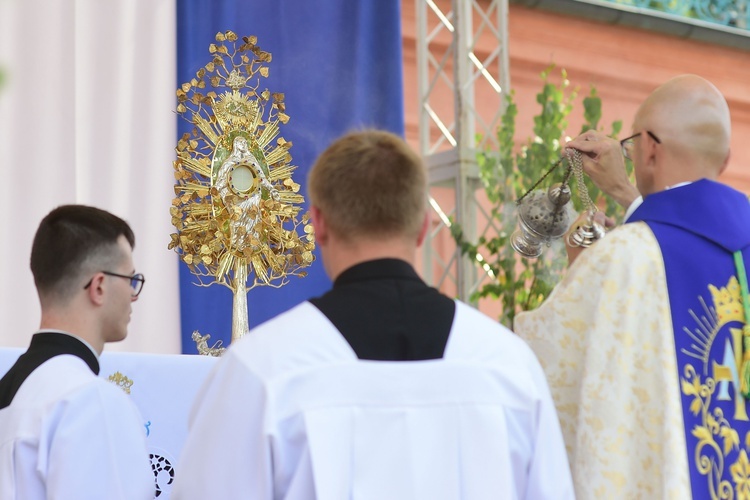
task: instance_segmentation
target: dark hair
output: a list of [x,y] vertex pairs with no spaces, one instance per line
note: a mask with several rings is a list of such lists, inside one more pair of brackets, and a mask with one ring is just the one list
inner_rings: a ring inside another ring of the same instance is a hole
[[64,205],[53,210],[41,221],[33,242],[31,254],[30,266],[39,295],[47,295],[62,296],[80,284],[75,281],[83,271],[93,272],[86,269],[88,261],[93,265],[105,265],[120,258],[117,241],[120,236],[124,236],[133,248],[135,244],[135,237],[129,225],[122,219],[106,211],[94,207],[79,205]]

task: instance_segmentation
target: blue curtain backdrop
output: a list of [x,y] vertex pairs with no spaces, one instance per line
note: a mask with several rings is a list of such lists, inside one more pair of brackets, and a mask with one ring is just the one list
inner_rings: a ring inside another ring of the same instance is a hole
[[[281,128],[281,135],[292,142],[293,164],[299,166],[293,176],[307,198],[306,179],[308,171],[318,154],[334,139],[351,130],[366,127],[382,128],[403,135],[402,59],[399,0],[177,0],[177,85],[190,80],[198,69],[209,61],[208,47],[217,32],[231,30],[241,36],[257,35],[260,48],[272,53],[269,78],[264,82],[271,92],[283,92],[291,121]],[[181,262],[180,275],[182,341],[183,353],[197,353],[191,335],[194,330],[211,334],[210,343],[222,339],[227,346],[231,337],[232,293],[219,284],[206,288],[195,287],[196,279]],[[305,278],[293,278],[289,284],[279,289],[258,287],[248,293],[249,320],[251,328],[307,299],[324,293],[330,286],[317,250],[316,259]],[[190,130],[189,125],[180,119],[178,135]]]

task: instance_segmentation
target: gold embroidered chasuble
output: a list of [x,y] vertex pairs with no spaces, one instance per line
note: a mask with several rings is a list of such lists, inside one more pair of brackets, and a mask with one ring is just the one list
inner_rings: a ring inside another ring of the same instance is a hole
[[529,343],[544,367],[557,409],[571,466],[577,497],[582,500],[599,498],[646,499],[685,499],[691,496],[673,330],[663,261],[659,245],[646,223],[638,222],[620,226],[580,255],[547,300],[537,310],[517,315],[514,327],[517,333]]

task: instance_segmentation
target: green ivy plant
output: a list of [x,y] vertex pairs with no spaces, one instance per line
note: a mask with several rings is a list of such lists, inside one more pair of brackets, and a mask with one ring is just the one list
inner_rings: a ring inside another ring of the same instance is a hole
[[[549,66],[541,75],[543,86],[536,99],[542,110],[534,118],[533,137],[520,144],[515,143],[517,108],[513,91],[506,95],[507,105],[497,132],[499,151],[482,151],[477,158],[480,178],[492,207],[490,213],[497,231],[496,236],[479,238],[476,242],[467,241],[460,226],[453,223],[451,231],[465,258],[482,261],[490,280],[475,293],[471,300],[488,297],[499,299],[504,307],[499,320],[511,329],[517,312],[535,309],[543,302],[560,278],[567,261],[563,243],[556,242],[537,259],[527,259],[520,256],[510,246],[510,236],[517,227],[516,200],[529,190],[560,157],[569,116],[577,95],[577,89],[571,88],[564,69],[560,71],[560,84],[552,83],[549,77],[555,66]],[[585,123],[581,130],[598,129],[602,113],[602,103],[594,87],[583,100],[583,116]],[[587,188],[592,200],[611,217],[622,218],[622,211],[613,200],[606,196],[586,178]],[[565,168],[560,165],[539,187],[545,189],[552,183],[562,180]],[[575,181],[571,178],[574,207],[579,211],[583,208]],[[616,138],[621,129],[622,121],[614,121],[609,135]]]

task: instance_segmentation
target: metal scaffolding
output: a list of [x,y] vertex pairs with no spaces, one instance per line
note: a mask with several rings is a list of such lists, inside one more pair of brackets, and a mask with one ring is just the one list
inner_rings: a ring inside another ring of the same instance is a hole
[[[467,240],[475,243],[479,237],[495,229],[491,218],[480,202],[484,192],[478,179],[477,152],[498,150],[496,131],[505,107],[503,92],[509,90],[509,71],[507,34],[508,0],[416,0],[417,18],[417,66],[419,90],[419,135],[420,151],[428,165],[432,195],[430,202],[438,217],[424,244],[424,277],[430,284],[465,301],[479,288],[488,275],[481,270],[481,264],[460,255],[460,251],[450,235],[450,224],[459,223]],[[452,106],[445,106],[446,101],[452,102]]]

